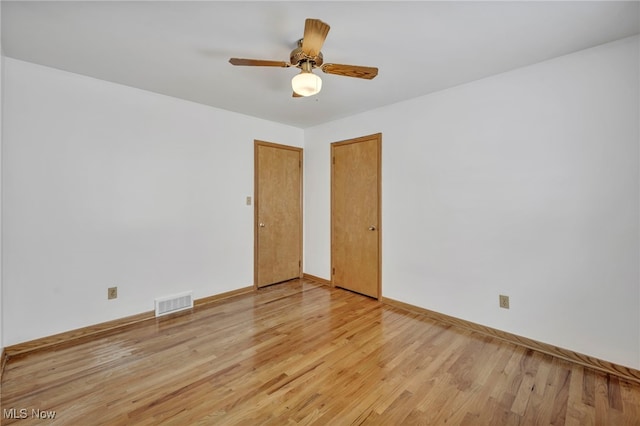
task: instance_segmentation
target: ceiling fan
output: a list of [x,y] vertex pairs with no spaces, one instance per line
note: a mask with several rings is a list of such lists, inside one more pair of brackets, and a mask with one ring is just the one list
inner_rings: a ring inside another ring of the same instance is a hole
[[321,90],[322,81],[312,70],[319,67],[324,73],[366,79],[373,79],[378,73],[378,68],[371,67],[328,63],[324,64],[321,49],[331,26],[318,19],[307,18],[305,22],[304,37],[298,41],[298,47],[291,52],[289,62],[268,60],[232,58],[228,61],[233,65],[240,66],[295,67],[301,69],[301,73],[292,78],[293,97],[301,97],[315,95]]

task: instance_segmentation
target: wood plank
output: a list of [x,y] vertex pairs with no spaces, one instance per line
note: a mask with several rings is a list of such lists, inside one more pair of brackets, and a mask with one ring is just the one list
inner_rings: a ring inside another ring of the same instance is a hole
[[450,316],[386,297],[381,297],[380,301],[386,304],[422,314],[441,322],[464,328],[500,339],[562,359],[585,366],[605,373],[614,375],[624,380],[628,380],[640,383],[640,370],[635,369],[606,361],[587,355],[517,335],[490,327],[468,321]]
[[229,298],[253,292],[255,289],[253,285],[233,290],[194,300],[194,307],[198,308],[205,304],[214,303],[218,302],[223,301]]
[[1,352],[0,359],[0,380],[1,380],[5,365],[7,360],[7,356],[5,348],[3,348]]
[[331,280],[326,279],[313,275],[307,273],[303,273],[303,279],[313,281],[324,285],[331,286],[332,286]]
[[155,315],[154,311],[148,311],[142,313],[77,329],[9,346],[5,348],[6,356],[10,358],[34,351],[71,343],[75,344],[84,339],[91,339],[103,334],[120,330],[138,323],[149,320],[154,319]]
[[38,418],[12,419],[10,408],[51,410],[56,412],[55,424],[137,425],[176,424],[319,424],[568,424],[636,424],[640,414],[640,384],[629,381],[461,327],[454,326],[344,290],[301,279],[207,303],[186,314],[139,322],[114,332],[8,358],[1,384],[2,424],[43,424]]
[[[155,319],[155,315],[154,311],[141,312],[142,313],[73,330],[9,346],[4,349],[2,368],[7,358],[25,354],[33,351],[40,350],[62,345],[79,343],[81,339],[92,339],[104,334],[109,333],[118,332],[141,322]],[[194,309],[197,309],[207,304],[223,301],[227,299],[254,291],[253,285],[246,287],[194,300]],[[177,313],[170,316],[177,316],[182,315],[185,313]]]

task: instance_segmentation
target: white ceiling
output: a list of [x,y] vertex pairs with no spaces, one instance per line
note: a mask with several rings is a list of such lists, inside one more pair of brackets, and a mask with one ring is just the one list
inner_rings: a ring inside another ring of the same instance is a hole
[[[421,2],[332,2],[310,1],[287,2],[149,1],[133,2],[111,1],[39,2],[2,0],[2,44],[5,56],[40,64],[303,128],[404,100],[640,33],[640,2],[480,2]],[[302,36],[306,17],[321,19],[332,26],[322,51],[326,62],[379,67],[379,75],[371,81],[318,73],[324,79],[321,94],[308,98],[292,98],[290,80],[299,70],[292,68],[234,67],[227,62],[230,56],[288,61],[290,52]]]

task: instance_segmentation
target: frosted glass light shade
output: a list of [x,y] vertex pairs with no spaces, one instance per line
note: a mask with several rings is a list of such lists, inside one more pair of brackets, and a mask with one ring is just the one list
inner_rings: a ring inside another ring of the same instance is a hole
[[314,95],[320,92],[322,84],[320,77],[310,72],[303,72],[293,77],[292,82],[292,87],[294,92],[302,96],[309,96]]

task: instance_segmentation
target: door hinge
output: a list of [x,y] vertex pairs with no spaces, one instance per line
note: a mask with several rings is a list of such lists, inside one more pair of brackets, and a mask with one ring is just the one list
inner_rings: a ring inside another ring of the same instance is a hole
[[335,166],[336,163],[335,156],[333,156],[332,158],[332,162]]
[[332,268],[332,275],[335,275],[335,268],[336,267]]
[[301,262],[299,259],[299,269],[301,266]]

